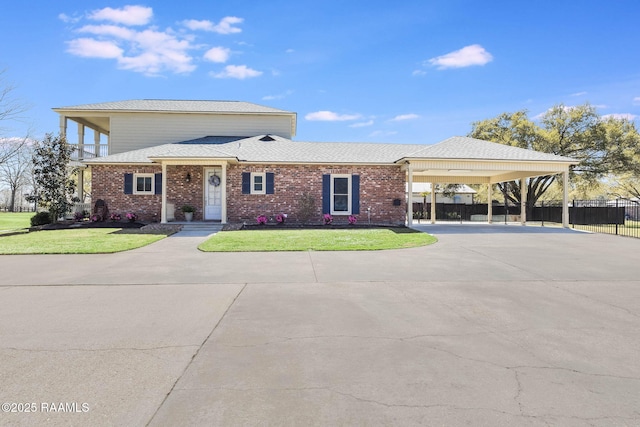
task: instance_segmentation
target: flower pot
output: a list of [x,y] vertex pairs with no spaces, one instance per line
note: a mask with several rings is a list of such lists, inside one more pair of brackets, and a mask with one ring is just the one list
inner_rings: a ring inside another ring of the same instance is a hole
[[193,218],[193,212],[184,212],[185,218],[185,219],[187,222],[191,222]]

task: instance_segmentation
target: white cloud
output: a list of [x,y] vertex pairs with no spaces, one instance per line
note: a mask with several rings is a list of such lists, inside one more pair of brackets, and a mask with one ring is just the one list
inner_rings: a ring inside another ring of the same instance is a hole
[[378,130],[378,131],[371,132],[369,135],[369,137],[382,137],[391,136],[396,134],[399,132],[393,131],[382,131]]
[[568,95],[572,97],[577,97],[582,96],[587,94],[587,92],[586,91],[583,91],[575,93]]
[[480,45],[474,44],[438,57],[433,58],[428,60],[428,64],[435,66],[439,69],[458,68],[473,66],[482,66],[493,60],[493,56]]
[[[206,43],[196,43],[196,34],[183,29],[178,32],[170,28],[162,29],[148,25],[154,15],[151,7],[137,6],[125,6],[121,8],[105,8],[96,10],[77,19],[67,14],[60,14],[58,18],[68,23],[75,23],[81,20],[110,21],[101,24],[79,25],[74,31],[91,37],[77,37],[67,42],[67,52],[73,55],[88,58],[106,58],[115,59],[119,68],[149,75],[156,75],[164,73],[188,73],[196,69],[192,51],[204,51],[203,56],[204,60],[217,63],[228,62],[232,50],[223,46],[208,48]],[[236,33],[242,30],[234,25],[244,22],[242,18],[234,17],[225,17],[216,24],[209,21],[188,20],[182,23],[193,30],[202,30],[224,34]],[[214,77],[243,79],[262,75],[261,71],[254,70],[245,65],[228,67]]]
[[196,20],[192,19],[183,21],[182,24],[186,27],[192,30],[199,30],[221,34],[226,34],[239,33],[243,30],[233,25],[242,23],[245,19],[233,16],[229,16],[221,19],[220,23],[216,24],[208,20]]
[[147,7],[135,5],[127,5],[120,9],[114,9],[110,7],[94,11],[88,15],[88,18],[94,20],[103,20],[121,24],[134,26],[137,25],[145,25],[149,23],[153,15],[152,7]]
[[398,115],[389,121],[402,121],[416,119],[420,117],[419,115],[411,113],[411,114]]
[[371,120],[364,122],[360,122],[349,125],[349,127],[356,128],[366,127],[371,126],[375,123],[374,122],[373,120]]
[[290,54],[295,52],[295,50],[293,49],[287,49],[285,52],[285,53]]
[[616,114],[611,114],[603,115],[602,117],[603,119],[607,119],[611,118],[619,120],[623,120],[633,121],[639,117],[639,116],[628,113],[618,113]]
[[640,97],[634,97],[633,100],[633,104],[636,105],[640,105]]
[[257,77],[264,74],[260,71],[249,68],[245,65],[228,65],[222,72],[218,73],[211,72],[210,75],[215,78],[233,78],[243,80],[243,79]]
[[360,119],[361,115],[357,114],[340,114],[330,111],[320,111],[309,113],[305,116],[305,119],[311,121],[347,121]]
[[412,76],[423,76],[427,74],[427,72],[423,70],[421,70],[417,69],[419,70],[415,70],[412,72]]
[[115,43],[111,41],[101,41],[89,38],[80,38],[68,42],[68,47],[67,51],[72,54],[78,56],[90,58],[109,58],[107,59],[119,58],[122,56],[123,50]]
[[135,37],[136,31],[131,29],[120,26],[114,25],[85,25],[76,31],[97,35],[109,37],[110,36],[122,39],[129,40],[133,40]]
[[60,13],[57,18],[66,23],[76,23],[80,21],[81,19],[80,17],[76,16],[70,16],[64,13]]
[[293,94],[293,91],[292,90],[288,90],[283,93],[275,95],[269,95],[262,97],[262,100],[273,100],[282,99]]
[[230,49],[222,47],[215,47],[208,50],[204,55],[204,59],[212,62],[221,63],[227,62],[229,58],[230,54]]

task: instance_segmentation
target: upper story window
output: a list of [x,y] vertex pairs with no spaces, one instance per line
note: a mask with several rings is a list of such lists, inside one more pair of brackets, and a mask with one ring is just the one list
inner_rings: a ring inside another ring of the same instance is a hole
[[134,183],[133,194],[155,194],[154,181],[154,174],[134,174]]

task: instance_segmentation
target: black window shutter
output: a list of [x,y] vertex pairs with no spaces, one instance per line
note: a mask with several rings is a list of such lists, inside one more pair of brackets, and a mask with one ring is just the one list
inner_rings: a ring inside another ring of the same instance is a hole
[[125,173],[124,176],[124,194],[133,194],[133,174],[131,173]]
[[251,173],[247,172],[243,172],[242,175],[242,194],[250,194],[251,192]]
[[330,184],[331,176],[328,174],[324,174],[322,178],[322,210],[323,214],[329,214],[331,210],[331,199]]
[[162,194],[162,173],[155,173],[154,177],[155,183],[154,181],[155,193],[157,195]]
[[360,175],[352,175],[352,189],[351,187],[352,195],[351,193],[352,201],[351,212],[354,216],[360,213],[360,197],[359,193],[360,187]]
[[267,172],[266,175],[266,194],[274,194],[274,173],[271,173]]

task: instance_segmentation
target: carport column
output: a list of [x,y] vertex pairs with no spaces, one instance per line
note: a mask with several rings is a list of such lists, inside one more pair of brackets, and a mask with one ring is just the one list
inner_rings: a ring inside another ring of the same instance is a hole
[[488,197],[487,195],[488,204],[487,209],[488,207],[487,215],[487,219],[489,224],[492,224],[492,195],[493,185],[494,184],[490,183],[487,186],[487,191]]
[[562,217],[562,223],[564,228],[569,228],[569,218],[568,195],[568,189],[569,185],[568,176],[568,169],[562,173],[563,185],[563,194]]
[[84,203],[84,167],[79,167],[77,170],[77,196],[79,200],[79,203]]
[[431,185],[431,208],[430,210],[431,224],[435,224],[436,222],[436,184],[432,182],[430,185]]
[[67,117],[63,115],[61,115],[60,118],[60,133],[62,136],[66,138],[67,130]]
[[167,223],[167,211],[166,213],[167,205],[167,168],[165,163],[162,163],[162,183],[161,206],[161,223]]
[[521,178],[520,181],[520,189],[521,207],[520,211],[521,221],[521,225],[526,225],[526,199],[527,193],[526,188],[527,190],[526,183],[526,178]]

